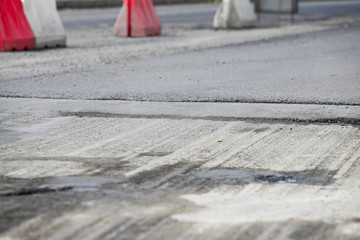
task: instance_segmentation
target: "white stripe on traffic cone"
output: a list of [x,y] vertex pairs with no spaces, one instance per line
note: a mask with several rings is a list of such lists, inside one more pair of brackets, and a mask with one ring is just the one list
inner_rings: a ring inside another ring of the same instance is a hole
[[55,0],[22,0],[23,5],[25,14],[33,32],[35,37],[36,48],[66,46],[66,37],[64,28],[59,15],[57,11],[56,4]]

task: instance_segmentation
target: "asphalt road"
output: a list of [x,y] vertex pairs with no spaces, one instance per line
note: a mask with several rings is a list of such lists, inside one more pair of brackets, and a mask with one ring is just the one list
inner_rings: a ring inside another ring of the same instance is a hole
[[[192,23],[196,26],[211,27],[213,18],[218,7],[216,4],[196,4],[192,5],[160,6],[155,7],[162,24]],[[360,10],[360,1],[340,1],[338,2],[299,2],[299,11],[295,18],[299,22],[328,18],[336,16],[355,15],[359,14]],[[64,10],[60,12],[65,28],[69,30],[83,27],[90,28],[98,27],[102,24],[113,25],[119,12],[119,8],[110,8],[106,9],[97,9],[75,10]],[[264,14],[264,17],[268,19],[274,16],[270,14]]]
[[[310,3],[304,4],[302,16],[310,14],[306,21],[293,26],[285,26],[281,28],[262,27],[239,31],[214,31],[209,28],[198,28],[206,17],[210,17],[216,6],[207,5],[160,7],[158,11],[163,20],[163,36],[154,38],[136,39],[124,39],[111,36],[111,25],[106,24],[113,9],[91,10],[91,15],[84,10],[76,10],[62,12],[62,17],[68,32],[68,49],[34,51],[26,53],[5,53],[9,58],[2,58],[4,69],[1,79],[0,96],[55,98],[158,101],[237,102],[332,104],[360,105],[360,40],[359,15],[353,15],[360,3],[353,2],[348,5],[336,3]],[[310,20],[318,16],[320,5],[324,5],[326,19]],[[264,19],[265,24],[272,23]],[[341,10],[340,6],[346,6]]]
[[59,74],[29,79],[25,78],[5,82],[3,92],[6,88],[22,96],[29,96],[47,98],[128,100],[157,101],[245,102],[307,103],[328,104],[360,104],[360,40],[360,27],[350,27],[303,35],[241,45],[231,46],[201,51],[194,51],[133,61],[104,65],[94,66],[80,70],[73,70],[66,74]]

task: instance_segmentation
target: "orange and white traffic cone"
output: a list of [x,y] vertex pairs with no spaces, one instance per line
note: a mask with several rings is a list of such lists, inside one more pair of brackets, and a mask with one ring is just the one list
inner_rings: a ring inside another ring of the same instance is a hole
[[116,36],[127,37],[136,37],[155,36],[161,34],[161,24],[153,5],[152,0],[125,0],[115,23],[114,29],[114,33]]
[[38,48],[64,46],[66,45],[66,38],[65,31],[56,8],[56,4],[55,0],[0,0],[0,51],[21,50]]

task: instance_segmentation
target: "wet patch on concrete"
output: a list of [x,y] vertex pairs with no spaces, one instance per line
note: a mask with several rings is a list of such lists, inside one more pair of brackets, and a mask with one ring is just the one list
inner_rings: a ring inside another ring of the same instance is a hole
[[[21,179],[2,177],[0,180],[0,197],[51,193],[63,191],[67,191],[86,192],[107,190],[115,188],[124,190],[129,189],[139,190],[143,189],[166,189],[181,190],[182,193],[189,192],[204,192],[223,185],[244,185],[253,183],[266,184],[296,184],[319,185],[327,185],[333,183],[333,177],[336,172],[332,172],[313,170],[309,170],[301,172],[273,172],[254,169],[215,168],[213,169],[202,169],[201,164],[189,163],[178,163],[176,164],[163,166],[150,171],[145,171],[127,179],[124,175],[111,176],[111,171],[109,174],[104,170],[93,176],[70,176],[30,179]],[[109,166],[109,172],[114,167]]]
[[160,167],[151,171],[144,171],[129,179],[129,182],[141,188],[158,188],[189,188],[201,190],[202,189],[209,189],[223,185],[243,185],[252,183],[269,184],[297,184],[320,185],[327,185],[333,183],[332,177],[336,174],[336,172],[319,170],[309,170],[298,172],[274,172],[256,169],[226,168],[201,169],[201,164],[178,163],[173,165],[168,165]]
[[152,157],[157,156],[161,156],[159,157],[164,156],[171,154],[173,152],[145,152],[143,153],[138,154],[138,157],[150,156]]
[[314,171],[312,170],[300,172],[268,172],[259,170],[251,169],[223,169],[218,169],[202,170],[191,174],[199,178],[211,179],[228,181],[236,183],[261,183],[266,184],[287,183],[310,184],[328,184],[332,182],[331,178],[335,173],[319,171]]
[[[258,182],[265,183],[295,183],[316,184],[327,184],[331,182],[329,177],[328,175],[314,176],[311,173],[307,172],[300,172],[296,173],[282,174],[277,173],[277,174],[272,173],[266,174],[259,174],[255,175],[254,180]],[[333,173],[329,175],[334,175],[334,173]]]
[[[8,178],[2,180],[4,184],[16,184],[23,185],[27,182],[32,185],[46,186],[54,191],[48,191],[48,194],[16,195],[9,197],[2,197],[0,203],[0,212],[7,217],[0,219],[0,233],[29,219],[46,214],[47,220],[40,220],[35,227],[49,222],[55,232],[70,229],[74,226],[83,229],[80,221],[68,226],[57,225],[61,228],[56,229],[53,221],[54,217],[64,216],[63,220],[67,220],[65,212],[69,212],[69,216],[79,216],[75,213],[86,213],[95,208],[100,210],[91,216],[95,225],[89,231],[103,230],[102,235],[94,239],[102,239],[111,236],[129,239],[134,239],[144,234],[150,239],[171,239],[183,234],[199,239],[213,239],[217,236],[222,239],[255,239],[263,237],[266,232],[267,239],[275,239],[282,234],[285,228],[287,239],[311,239],[311,232],[321,239],[338,239],[336,225],[331,225],[321,222],[290,221],[262,222],[252,222],[240,224],[216,224],[200,233],[196,222],[183,222],[172,219],[173,214],[196,211],[198,207],[177,197],[184,192],[200,192],[205,189],[225,185],[231,185],[253,183],[265,184],[262,180],[268,176],[278,176],[281,182],[274,182],[269,184],[289,184],[293,182],[282,182],[284,176],[292,176],[299,181],[313,180],[307,184],[313,184],[321,178],[331,180],[331,173],[319,171],[311,171],[292,173],[279,173],[260,171],[256,171],[252,169],[201,169],[201,164],[178,163],[159,168],[153,171],[143,172],[129,179],[123,180],[91,176],[85,177],[61,177],[29,180]],[[102,221],[114,221],[120,219],[118,225],[105,227],[101,225]],[[139,209],[153,209],[143,216]],[[33,239],[38,239],[41,233],[35,231]],[[66,187],[73,187],[68,191],[56,191]],[[136,213],[130,217],[126,214],[127,210]],[[28,228],[23,233],[27,233],[33,229]],[[87,191],[92,188],[96,191]],[[120,214],[125,212],[125,217]],[[260,176],[260,180],[255,178]]]

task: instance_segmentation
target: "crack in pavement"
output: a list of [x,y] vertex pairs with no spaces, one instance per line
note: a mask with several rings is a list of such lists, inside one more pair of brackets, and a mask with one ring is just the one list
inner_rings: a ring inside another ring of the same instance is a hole
[[360,125],[360,118],[347,118],[343,117],[331,118],[307,119],[289,118],[273,118],[251,117],[235,117],[213,116],[203,116],[199,117],[193,116],[173,115],[161,114],[144,114],[146,115],[138,114],[119,114],[96,112],[60,112],[60,116],[66,117],[73,116],[81,118],[81,117],[104,118],[131,118],[135,119],[139,118],[152,119],[166,119],[181,120],[185,119],[198,120],[225,121],[242,121],[253,122],[270,123],[274,122],[289,123],[316,123],[337,124]]

